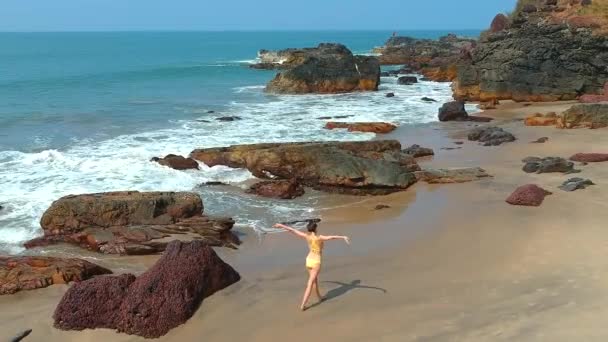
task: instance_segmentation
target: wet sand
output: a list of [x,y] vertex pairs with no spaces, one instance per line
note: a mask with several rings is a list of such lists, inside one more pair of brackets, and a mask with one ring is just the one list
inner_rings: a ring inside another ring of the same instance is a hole
[[[306,250],[304,243],[286,234],[248,235],[240,251],[218,249],[219,254],[241,273],[244,280],[207,299],[191,320],[159,340],[262,341],[288,340],[293,341],[507,341],[605,341],[608,337],[608,330],[603,321],[608,311],[608,232],[605,225],[608,214],[608,169],[604,163],[580,166],[583,172],[574,176],[593,179],[597,185],[570,194],[556,188],[573,175],[551,174],[524,174],[521,159],[530,156],[569,156],[578,152],[608,152],[606,130],[559,130],[552,127],[525,127],[518,119],[535,112],[562,111],[570,105],[562,103],[527,106],[505,102],[500,109],[483,113],[498,118],[494,123],[514,133],[519,141],[496,147],[482,147],[461,137],[474,123],[447,123],[400,129],[380,138],[397,138],[405,145],[416,143],[436,150],[436,156],[420,162],[422,166],[443,167],[481,166],[495,177],[466,184],[440,185],[417,184],[408,191],[387,196],[361,199],[352,204],[322,212],[322,233],[345,234],[352,236],[351,247],[338,242],[327,245],[320,285],[326,294],[326,301],[303,312],[297,310],[306,277],[303,263]],[[52,312],[67,286],[54,286],[49,288],[0,297],[0,341],[28,328],[34,329],[28,340],[65,341],[139,341],[144,339],[103,330],[66,332],[52,328]],[[539,208],[513,207],[503,201],[516,187],[528,183],[535,183],[553,192]],[[156,257],[134,259],[138,269],[145,269]],[[545,144],[529,144],[543,135],[551,139]],[[376,211],[376,204],[386,204],[392,208]],[[463,147],[455,150],[441,150],[442,147]],[[121,263],[113,258],[102,263]],[[455,145],[453,141],[465,141],[463,145]]]

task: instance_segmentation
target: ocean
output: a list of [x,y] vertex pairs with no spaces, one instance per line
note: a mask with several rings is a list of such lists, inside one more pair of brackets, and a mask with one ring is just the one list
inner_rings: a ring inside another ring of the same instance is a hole
[[[417,125],[435,121],[438,107],[451,98],[450,84],[446,83],[423,82],[410,86],[398,86],[395,78],[383,78],[380,91],[337,95],[272,95],[264,93],[264,84],[274,76],[274,71],[252,70],[246,66],[256,58],[257,50],[315,46],[322,42],[341,42],[357,54],[368,54],[373,47],[382,45],[393,32],[333,31],[295,32],[130,32],[90,33],[0,33],[0,206],[0,253],[19,253],[23,242],[41,234],[39,219],[54,199],[70,194],[125,190],[156,191],[198,191],[203,196],[206,213],[233,216],[239,225],[251,228],[258,233],[270,232],[272,222],[312,217],[322,195],[313,191],[303,198],[287,201],[262,199],[243,194],[241,190],[253,177],[249,172],[221,167],[204,167],[199,171],[177,171],[149,162],[150,158],[171,153],[186,155],[193,149],[247,143],[322,140],[371,140],[375,135],[324,130],[321,116],[353,115],[344,121],[385,121],[403,125]],[[421,38],[438,38],[448,31],[414,31],[398,33]],[[223,181],[234,187],[199,187],[207,181]],[[239,116],[242,120],[230,122],[215,121],[219,116]],[[449,31],[464,36],[477,36],[479,31]],[[435,98],[438,103],[425,103],[419,99],[423,96]],[[386,92],[395,92],[396,98],[385,98]]]

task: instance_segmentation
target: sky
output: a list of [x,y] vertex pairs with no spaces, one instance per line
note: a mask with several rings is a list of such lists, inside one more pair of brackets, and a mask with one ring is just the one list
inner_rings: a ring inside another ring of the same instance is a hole
[[153,30],[379,30],[486,29],[496,13],[512,10],[516,0],[303,0],[287,0],[0,0],[0,31],[130,31]]

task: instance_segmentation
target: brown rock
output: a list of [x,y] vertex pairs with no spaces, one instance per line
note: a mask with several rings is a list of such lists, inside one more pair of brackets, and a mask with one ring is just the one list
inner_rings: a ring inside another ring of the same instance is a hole
[[164,335],[172,329],[186,322],[199,307],[203,299],[239,280],[240,276],[234,269],[219,258],[212,248],[200,241],[185,242],[175,241],[169,244],[164,254],[153,267],[138,277],[128,274],[115,277],[105,276],[76,284],[68,290],[57,307],[54,314],[55,327],[65,330],[77,330],[101,328],[115,329],[121,332],[142,336],[148,338],[157,338]]
[[552,193],[543,189],[536,185],[532,184],[528,184],[518,188],[507,198],[506,202],[512,205],[529,206],[540,206],[547,195],[551,195]]
[[573,161],[588,163],[599,162],[607,162],[608,160],[608,153],[578,153],[568,158]]
[[416,144],[413,145],[403,150],[403,152],[415,158],[419,158],[428,156],[432,156],[434,155],[434,151],[430,148],[425,148],[420,146]]
[[377,210],[382,210],[391,208],[390,206],[382,204],[377,205],[374,209]]
[[502,31],[508,29],[510,25],[510,22],[508,18],[508,17],[501,13],[496,15],[492,22],[490,27],[490,31],[494,33]]
[[557,124],[557,117],[554,113],[550,113],[546,115],[545,115],[538,113],[533,115],[526,118],[525,117],[524,124],[527,126],[553,126]]
[[493,177],[483,169],[478,167],[474,167],[472,168],[450,169],[427,169],[415,172],[416,177],[420,181],[424,181],[430,184],[441,184],[460,183],[469,182],[486,178]]
[[547,137],[542,137],[536,140],[531,142],[532,143],[545,143],[550,139]]
[[303,187],[296,181],[290,180],[280,180],[276,181],[264,181],[254,184],[250,188],[247,192],[260,196],[264,197],[286,199],[291,199],[302,196],[305,192]]
[[341,129],[347,128],[349,132],[367,132],[371,133],[382,134],[389,133],[395,130],[398,127],[395,125],[390,123],[378,122],[359,122],[355,123],[339,122],[327,122],[325,128],[331,130],[340,128]]
[[74,281],[80,281],[88,279],[96,275],[112,273],[109,270],[86,261],[78,259],[67,259],[47,257],[21,256],[23,257],[10,257],[0,256],[0,295],[11,294],[23,290],[31,290],[46,287],[55,284],[65,284]]
[[162,158],[155,157],[151,159],[152,162],[156,162],[163,166],[167,166],[174,169],[179,170],[195,169],[199,169],[198,163],[194,160],[190,158],[184,158],[183,156],[173,155],[175,154],[170,154]]

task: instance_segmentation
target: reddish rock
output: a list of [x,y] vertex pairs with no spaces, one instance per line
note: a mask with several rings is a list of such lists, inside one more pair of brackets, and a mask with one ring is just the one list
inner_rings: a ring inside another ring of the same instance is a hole
[[536,185],[532,184],[528,184],[518,188],[507,198],[506,202],[512,205],[529,206],[540,206],[547,195],[551,195],[552,193],[543,189]]
[[325,128],[330,130],[337,129],[348,129],[349,132],[366,132],[371,133],[382,134],[389,133],[395,130],[398,127],[395,125],[390,123],[378,122],[359,122],[355,123],[341,122],[327,122]]
[[607,162],[608,160],[608,153],[578,153],[568,158],[573,161],[588,163],[597,162]]
[[494,33],[502,31],[509,28],[510,24],[508,17],[501,13],[502,14],[497,14],[493,20],[490,27],[490,31]]
[[527,126],[555,126],[557,123],[558,118],[556,114],[557,113],[552,112],[545,115],[538,113],[531,116],[525,118],[523,123]]
[[200,241],[185,242],[175,241],[169,244],[164,254],[154,266],[137,278],[128,274],[115,277],[100,277],[77,284],[68,290],[57,307],[54,316],[55,327],[66,330],[76,330],[100,328],[116,329],[120,332],[151,338],[161,337],[174,328],[186,322],[199,307],[203,299],[240,280],[240,276],[234,269],[219,258],[212,248]]
[[167,166],[174,169],[178,170],[199,169],[199,165],[194,159],[190,158],[184,158],[186,157],[170,154],[162,158],[155,157],[151,159],[152,162],[156,162],[163,166]]
[[254,184],[250,188],[247,192],[260,196],[264,197],[286,199],[291,199],[302,196],[305,192],[303,187],[297,181],[289,180],[280,180],[276,181],[264,181]]
[[608,102],[608,82],[606,82],[603,89],[603,94],[589,94],[583,95],[579,97],[579,102],[584,103],[593,103],[604,102]]
[[11,294],[23,290],[30,290],[47,287],[54,284],[66,284],[73,281],[80,281],[88,279],[96,275],[113,273],[109,270],[81,259],[67,259],[47,257],[24,256],[20,257],[6,257],[0,256],[0,295]]

